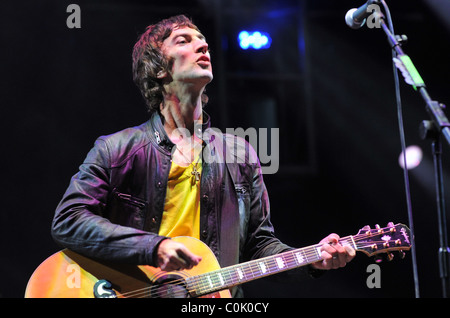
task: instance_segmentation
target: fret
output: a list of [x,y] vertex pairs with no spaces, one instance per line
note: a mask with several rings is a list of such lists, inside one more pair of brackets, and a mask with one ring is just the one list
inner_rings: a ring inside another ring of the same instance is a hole
[[197,287],[195,291],[196,295],[200,295],[207,294],[226,286],[225,283],[224,277],[221,272],[212,272],[203,275],[199,275],[196,282],[192,281],[193,282],[190,281],[191,285],[197,285]]
[[270,274],[271,273],[275,273],[279,271],[279,269],[275,260],[273,257],[269,257],[266,262],[268,266]]
[[297,262],[296,261],[295,257],[293,253],[293,251],[289,251],[291,252],[284,253],[284,261],[287,269],[293,268],[298,266]]
[[250,269],[250,273],[248,270],[244,270],[245,275],[246,273],[246,278],[250,278],[250,274],[251,274],[251,278],[256,278],[267,275],[270,271],[270,266],[267,261],[269,260],[264,258],[260,259],[249,262],[247,267]]
[[239,284],[239,283],[247,281],[246,276],[245,270],[244,270],[242,265],[234,265],[236,266],[231,266],[228,268],[224,269],[224,275],[223,275],[225,283],[224,285],[229,286],[233,286]]
[[268,270],[264,262],[262,261],[258,262],[258,263],[260,270],[261,274],[265,274]]
[[197,293],[199,294],[202,294],[207,293],[210,289],[209,283],[208,280],[209,275],[200,275],[198,278],[198,283],[197,281],[198,289]]
[[200,295],[208,293],[209,289],[207,285],[206,284],[206,275],[200,275],[196,277],[193,277],[191,280],[189,277],[188,282],[189,289],[197,295]]
[[226,277],[226,285],[231,286],[235,285],[243,280],[244,276],[244,274],[241,269],[239,263],[239,265],[231,266],[224,270],[228,271],[227,272]]
[[241,264],[240,268],[240,272],[243,274],[244,278],[243,280],[246,281],[252,278],[253,276],[251,269],[252,268],[248,269],[249,265],[249,263],[243,263],[245,264]]
[[223,269],[222,271],[218,273],[221,286],[221,287],[230,285],[233,281],[233,277],[231,276],[231,272],[227,269]]
[[317,246],[313,246],[306,249],[304,250],[308,251],[304,254],[306,254],[306,261],[307,263],[311,263],[317,260],[321,255],[320,250],[319,253],[317,253],[318,251],[316,247]]
[[237,267],[236,270],[236,272],[240,281],[244,280],[245,277],[243,272],[242,271],[240,267]]
[[315,250],[317,254],[316,259],[318,260],[322,259],[322,256],[321,245],[317,245],[315,249]]
[[265,275],[271,274],[277,271],[277,267],[276,267],[274,262],[272,258],[269,257],[269,258],[264,259],[264,270],[262,273],[262,275],[267,276]]
[[286,266],[284,260],[282,256],[281,255],[275,258],[277,265],[280,270],[284,268]]
[[208,275],[207,278],[208,283],[210,288],[212,289],[214,287],[211,279],[210,275]]
[[219,279],[220,286],[224,286],[225,284],[225,282],[221,273],[220,272],[216,275],[218,275]]
[[297,251],[293,251],[294,257],[296,261],[297,265],[301,265],[307,262],[307,258],[303,251],[304,250],[295,250]]
[[[218,273],[220,282],[221,282],[221,286],[227,286],[233,284],[236,280],[237,275],[233,269],[233,267],[229,267],[223,269]],[[223,281],[223,285],[222,283]]]
[[341,244],[344,246],[350,246],[354,248],[355,249],[357,249],[356,242],[354,240],[353,236],[349,236],[341,239]]
[[[249,268],[247,269],[244,268],[244,272],[245,272],[247,277],[250,278],[248,277],[254,278],[259,276],[254,274],[254,270],[253,270],[255,266],[255,261],[252,262],[248,262],[246,267]],[[250,270],[249,272],[248,269]],[[256,271],[256,268],[255,269]]]

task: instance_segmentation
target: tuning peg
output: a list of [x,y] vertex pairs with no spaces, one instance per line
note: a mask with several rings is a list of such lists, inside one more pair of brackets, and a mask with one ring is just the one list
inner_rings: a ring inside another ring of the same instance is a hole
[[390,229],[391,234],[392,233],[396,231],[395,228],[395,226],[393,222],[390,222],[387,224]]
[[406,254],[403,250],[399,250],[398,252],[401,259],[404,259]]
[[365,225],[362,229],[362,231],[364,231],[367,236],[368,234],[369,236],[370,232],[371,229],[369,225]]
[[395,256],[391,253],[387,253],[387,259],[388,261],[392,261],[394,257]]
[[383,231],[378,223],[377,225],[376,223],[375,228],[377,229],[378,233],[382,233]]

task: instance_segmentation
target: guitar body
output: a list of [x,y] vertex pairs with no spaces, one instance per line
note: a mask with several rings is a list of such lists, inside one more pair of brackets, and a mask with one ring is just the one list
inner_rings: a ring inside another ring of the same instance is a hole
[[[28,283],[25,294],[25,298],[71,298],[120,297],[181,298],[190,297],[184,283],[186,278],[220,269],[217,259],[207,245],[196,239],[189,237],[177,237],[172,239],[183,244],[195,254],[202,256],[202,261],[191,270],[165,272],[157,268],[145,265],[137,266],[100,262],[81,255],[67,249],[57,252],[45,260],[33,273]],[[226,289],[202,297],[227,298],[231,297],[230,291]]]

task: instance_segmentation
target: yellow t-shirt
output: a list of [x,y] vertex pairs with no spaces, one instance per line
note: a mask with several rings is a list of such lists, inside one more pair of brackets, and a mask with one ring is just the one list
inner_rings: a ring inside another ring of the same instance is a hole
[[[168,237],[187,236],[199,239],[200,215],[200,179],[194,183],[195,178],[192,174],[194,163],[187,167],[179,166],[173,161],[169,175],[165,204],[159,235]],[[197,162],[196,167],[198,172],[201,173],[202,167],[201,162]]]

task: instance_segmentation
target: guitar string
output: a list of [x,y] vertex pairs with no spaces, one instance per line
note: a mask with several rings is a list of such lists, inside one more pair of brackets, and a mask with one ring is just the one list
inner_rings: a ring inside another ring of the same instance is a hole
[[[250,279],[255,277],[253,270],[262,264],[267,267],[267,276],[275,272],[280,272],[280,269],[275,268],[275,271],[269,269],[279,265],[275,262],[277,257],[281,257],[287,264],[286,269],[289,269],[295,266],[305,265],[316,260],[299,263],[297,258],[293,253],[301,251],[304,257],[307,259],[315,255],[320,261],[321,257],[316,251],[323,245],[317,244],[312,246],[285,252],[277,255],[271,256],[241,264],[233,265],[226,269],[219,269],[219,270],[191,277],[178,279],[170,282],[170,285],[178,286],[185,285],[186,290],[181,290],[177,295],[181,296],[187,293],[191,294],[195,291],[195,295],[202,295],[209,290],[213,291],[220,288],[220,285],[225,285],[231,287],[229,280],[233,281],[233,277],[236,277],[236,274],[232,274],[232,269],[240,268],[244,277]],[[372,236],[376,236],[389,232],[377,233],[359,234],[352,236],[341,238],[340,242],[349,241],[346,243],[352,243]],[[151,289],[159,289],[154,285],[125,293],[120,296],[132,297],[144,294],[148,295]],[[150,294],[159,296],[165,291],[164,286],[158,288],[164,291],[160,292],[157,291]],[[375,244],[384,242],[386,241],[372,241],[364,247],[370,247]],[[222,276],[218,277],[215,272],[221,272]],[[261,273],[257,273],[257,277],[262,277]],[[194,288],[189,289],[189,285],[194,285]],[[223,281],[222,284],[221,277]]]
[[[211,293],[222,288],[216,284],[219,282],[218,279],[214,278],[214,272],[210,272],[208,276],[213,277],[211,283],[207,282],[202,278],[195,279],[196,282],[200,281],[199,287],[190,290],[188,289],[184,290],[184,289],[177,292],[172,293],[173,296],[184,296],[188,293],[190,293],[194,290],[198,290],[197,291],[195,295],[201,296],[200,295]],[[137,290],[133,292],[125,293],[121,296],[129,296],[136,297],[141,296],[145,297],[146,296],[150,297],[149,293],[150,289],[158,289],[158,287],[152,286],[150,287],[146,287],[140,290]],[[157,292],[150,294],[157,297],[162,296],[161,292]],[[285,262],[291,262],[293,257],[288,255]],[[244,275],[249,276],[250,271],[246,271]],[[213,286],[218,286],[212,289],[209,284],[213,284]],[[253,271],[250,266],[250,270],[253,277]],[[184,286],[185,282],[183,278],[182,283]],[[367,247],[369,247],[373,244],[368,244]],[[204,276],[207,274],[203,274],[200,276]],[[259,273],[257,276],[261,276]],[[180,284],[179,282],[175,285]],[[159,287],[162,289],[164,287]],[[190,283],[186,283],[188,285]],[[226,288],[221,289],[227,289]]]
[[[200,280],[199,287],[189,290],[189,289],[177,291],[170,294],[175,297],[180,297],[185,296],[195,290],[200,290],[200,292],[196,292],[195,295],[199,296],[211,293],[225,289],[228,287],[221,288],[221,286],[215,285],[219,282],[218,279],[213,277],[210,283],[217,287],[211,287],[209,282],[206,282],[203,278],[199,278],[195,279],[196,281]],[[164,287],[150,286],[152,287],[146,287],[135,291],[122,294],[121,296],[134,297],[154,297],[163,296],[163,293],[166,293]],[[185,279],[180,279],[181,282],[173,284],[172,283],[169,285],[185,285]],[[161,293],[157,291],[150,294],[152,288],[155,289],[164,289]],[[375,242],[372,242],[373,243],[368,245],[364,247],[371,247]],[[250,266],[251,275],[254,277],[252,268]],[[248,277],[249,272],[248,271],[243,273]],[[209,275],[213,276],[214,272],[210,272]],[[286,259],[287,262],[292,261],[292,259]],[[204,276],[207,274],[202,274],[200,276]],[[261,277],[261,274],[255,275]],[[384,242],[383,240],[378,243]],[[270,275],[270,272],[267,273]],[[292,256],[289,257],[292,258]]]
[[[225,289],[231,286],[221,288],[221,286],[217,284],[221,281],[213,277],[211,281],[214,287],[211,287],[209,282],[207,282],[203,279],[197,279],[197,281],[200,280],[199,286],[196,288],[177,291],[170,294],[175,297],[181,297],[191,293],[195,290],[200,290],[200,292],[196,292],[195,295],[199,296],[211,293]],[[150,287],[146,287],[139,290],[134,291],[122,294],[121,296],[134,297],[154,297],[163,296],[163,292],[165,295],[165,287],[160,287],[152,286]],[[181,283],[169,284],[172,285],[183,285],[186,283],[183,278]],[[158,288],[164,290],[159,293]],[[151,289],[156,289],[156,292],[152,292]],[[249,276],[248,273],[250,272],[245,272],[245,275]],[[214,272],[211,272],[210,275],[213,276]],[[252,274],[253,276],[253,271],[250,267]],[[367,245],[369,248],[372,244]],[[258,273],[256,276],[261,277]],[[266,274],[270,275],[271,273],[269,272]],[[289,261],[287,258],[286,260],[288,263]],[[303,264],[306,265],[306,263]],[[186,284],[189,285],[189,283]]]
[[[196,276],[188,278],[187,284],[191,283],[195,286],[198,286],[196,290],[210,289],[210,285],[216,285],[220,280],[216,275],[215,271],[206,273]],[[254,276],[253,271],[254,263],[258,262],[262,262],[262,260],[256,260],[249,263],[251,264],[237,265],[231,266],[230,268],[217,270],[218,271],[222,271],[222,277],[224,282],[230,280],[234,276],[230,273],[234,267],[239,267],[243,270],[243,274],[247,277],[251,276],[252,277]],[[177,281],[175,280],[170,283],[172,285],[181,285],[186,283],[186,279],[181,279]],[[211,283],[208,282],[206,278],[207,276],[212,277]],[[148,289],[154,288],[154,286],[150,287],[146,287],[143,292],[147,292]]]
[[[264,262],[262,258],[258,260],[252,261],[245,265],[239,264],[226,269],[219,269],[219,270],[184,279],[175,280],[170,283],[170,285],[185,285],[186,289],[176,293],[171,294],[177,296],[182,296],[187,293],[191,294],[194,290],[196,295],[201,295],[211,293],[218,289],[220,291],[222,283],[215,272],[222,272],[223,285],[230,287],[228,281],[237,275],[235,274],[231,274],[232,267],[241,268],[246,278],[251,280],[254,276],[253,269],[259,270],[255,265],[259,265],[259,263],[263,263],[268,266],[269,269],[272,268],[276,261],[272,259],[267,260]],[[156,292],[152,292],[151,294],[157,296],[161,296],[161,293],[166,291],[157,292],[158,286],[150,286],[138,290],[125,293],[120,296],[128,296],[149,295],[149,291],[156,288]],[[297,265],[298,267],[298,262],[293,265],[292,263],[296,261],[296,257],[292,255],[292,251],[282,253],[285,262],[288,264],[287,269],[289,269]],[[302,253],[308,258],[315,254],[317,258],[317,252],[309,251]],[[376,243],[381,243],[385,241],[373,242],[364,247],[370,247]],[[316,249],[321,246],[321,245],[307,248],[311,250]],[[300,264],[305,265],[312,262],[311,261],[300,263]],[[257,273],[256,277],[262,277],[261,273]],[[269,270],[266,275],[270,275],[273,271]],[[193,288],[189,288],[189,285],[198,286]],[[275,272],[279,272],[280,270],[276,268]],[[159,287],[159,289],[163,290],[165,287]],[[209,276],[209,280],[204,278]],[[269,263],[268,262],[272,263],[272,267]],[[281,253],[277,255],[280,257]],[[240,282],[235,283],[239,284]]]
[[[256,267],[255,264],[263,264],[271,267],[275,261],[273,255],[265,258],[260,259],[241,264],[231,266],[226,269],[220,269],[216,271],[224,274],[221,277],[225,283],[222,285],[229,285],[227,281],[233,278],[237,274],[231,274],[232,270],[238,268],[244,271],[242,273],[248,280],[251,273],[250,279],[254,277],[253,270]],[[216,276],[214,271],[185,279],[184,278],[172,281],[169,285],[190,285],[199,286],[190,290],[186,289],[190,293],[197,290],[211,289],[211,285],[217,284],[221,280]],[[290,264],[294,258],[294,252],[298,253],[300,251],[306,259],[317,253],[318,248],[320,248],[321,244],[317,244],[312,246],[285,252],[277,255],[277,257],[282,257],[284,261],[288,263],[287,269],[299,264],[297,259],[297,264],[292,265]],[[356,246],[356,242],[369,238],[372,236],[377,236],[391,232],[392,227],[379,229],[375,232],[369,230],[365,233],[341,238],[340,241],[352,245],[352,242]],[[138,290],[125,293],[121,296],[137,295],[140,293],[148,293],[148,290],[155,289],[155,285]],[[365,247],[368,247],[385,241],[381,241],[377,242],[373,241]],[[315,260],[302,263],[304,265],[315,261]],[[206,282],[205,277],[209,277],[210,281]],[[202,291],[195,293],[199,295],[203,293]],[[259,273],[255,276],[262,276]],[[274,271],[279,273],[279,269]],[[322,259],[321,258],[320,254],[318,260]],[[267,275],[271,274],[270,270]]]
[[[203,274],[196,277],[189,277],[187,282],[183,279],[181,279],[176,283],[171,282],[171,285],[184,285],[186,282],[186,285],[192,284],[197,287],[190,290],[188,288],[188,292],[197,291],[196,294],[204,293],[201,291],[206,291],[211,289],[211,285],[216,286],[219,284],[220,280],[216,275],[215,271]],[[227,285],[229,280],[232,280],[234,275],[230,273],[232,271],[231,267],[226,269],[222,269],[222,278],[224,282],[224,285]],[[252,277],[254,276],[252,266],[247,264],[244,266],[249,268],[243,268],[243,274],[247,277],[251,276]],[[147,287],[138,292],[148,293],[148,289],[154,288],[154,286],[150,287]],[[206,276],[209,276],[211,281],[207,281]],[[184,291],[179,292],[184,294]],[[160,288],[163,289],[163,287]]]

